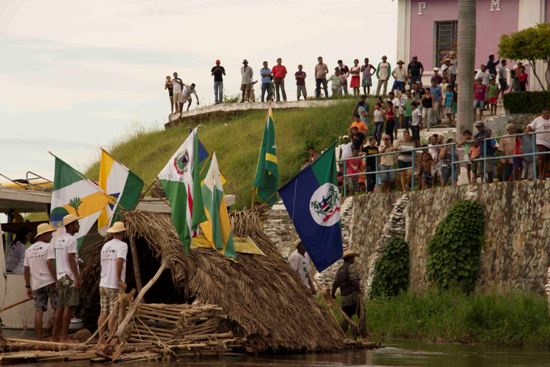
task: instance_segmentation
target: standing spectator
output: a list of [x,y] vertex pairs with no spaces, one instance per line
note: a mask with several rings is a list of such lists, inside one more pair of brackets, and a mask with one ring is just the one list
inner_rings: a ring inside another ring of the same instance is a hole
[[359,61],[360,60],[356,59],[354,61],[354,65],[350,70],[351,79],[350,86],[353,90],[354,97],[355,96],[359,96],[360,92],[360,76],[361,68],[359,65]]
[[339,69],[337,66],[334,73],[328,80],[331,82],[332,96],[334,98],[340,97],[342,94],[342,80]]
[[375,104],[374,117],[374,136],[377,141],[377,142],[380,146],[382,136],[382,132],[383,130],[385,117],[384,115],[384,111],[380,102],[379,102]]
[[383,85],[383,96],[386,96],[387,90],[387,86],[389,78],[391,75],[391,65],[387,62],[387,58],[384,54],[382,57],[382,62],[379,63],[377,68],[376,75],[378,79],[377,86],[377,90],[376,95],[379,96]]
[[407,78],[407,72],[403,67],[404,62],[401,60],[397,61],[398,67],[396,68],[392,71],[392,75],[394,79],[394,83],[392,87],[392,91],[396,91],[397,90],[403,92],[405,91],[405,85]]
[[365,57],[364,62],[365,64],[361,66],[362,78],[362,83],[364,94],[368,97],[370,93],[370,89],[372,85],[372,76],[376,72],[376,68],[374,68],[374,66],[369,63],[369,59]]
[[422,78],[424,70],[423,63],[419,62],[417,56],[413,56],[411,62],[409,63],[407,68],[410,82],[411,86],[415,83],[418,83],[421,87],[422,85]]
[[425,92],[424,88],[421,87],[421,84],[417,83],[414,83],[412,86],[412,95],[416,100],[420,101],[423,96]]
[[268,66],[268,61],[263,61],[263,67],[260,71],[261,81],[261,102],[265,102],[265,95],[267,91],[267,101],[269,102],[273,100],[273,82],[272,84],[273,75],[272,70]]
[[534,159],[532,154],[536,148],[534,147],[533,140],[536,135],[527,133],[521,137],[521,150],[522,154],[527,154],[522,157],[522,161],[523,169],[521,177],[523,179],[531,179],[535,180],[536,178],[534,175]]
[[304,286],[309,289],[314,296],[316,294],[316,290],[312,281],[309,268],[310,264],[306,250],[301,240],[295,242],[296,248],[289,257],[288,261],[291,268],[297,273],[301,280]]
[[453,109],[453,105],[455,98],[455,93],[452,86],[448,85],[445,92],[444,97],[444,111],[447,116],[449,125],[450,127],[453,123],[454,116],[455,114]]
[[391,143],[393,144],[394,139],[395,119],[395,112],[392,101],[388,100],[386,104],[386,109],[385,113],[386,121],[385,133],[390,136]]
[[[394,92],[390,92],[389,94],[389,98],[391,101],[393,105],[393,110],[395,118],[394,129],[395,140],[396,138],[397,140],[399,126],[402,124],[401,118],[403,117],[402,112],[401,103],[400,99]],[[397,93],[401,93],[398,90]]]
[[443,110],[441,107],[442,105],[442,101],[443,93],[441,87],[435,82],[437,81],[432,80],[430,90],[430,94],[432,95],[433,99],[433,112],[435,119],[437,123],[441,123],[441,118]]
[[510,77],[511,83],[510,88],[510,92],[517,92],[521,91],[521,89],[518,77],[517,76],[516,70],[512,70],[514,69],[510,70]]
[[433,69],[433,73],[434,73],[432,77],[431,78],[431,83],[435,82],[437,84],[435,85],[440,85],[443,81],[443,77],[439,74],[439,70],[437,67]]
[[341,78],[342,78],[342,85],[343,95],[346,96],[348,95],[348,85],[347,80],[350,71],[347,65],[344,64],[342,60],[338,60],[338,62],[337,62]]
[[344,135],[341,139],[342,139],[342,145],[341,143],[339,147],[340,149],[340,154],[338,158],[340,160],[344,160],[352,157],[352,144],[349,136],[348,135]]
[[[456,160],[456,154],[454,153],[451,145],[446,145],[440,148],[439,157],[441,164],[441,185],[444,186],[457,180],[458,172],[456,169],[453,176],[453,165]],[[455,141],[451,138],[446,141],[447,144],[451,144]]]
[[403,136],[403,140],[399,141],[396,148],[399,152],[397,158],[398,168],[402,169],[407,168],[406,170],[400,171],[402,191],[406,191],[410,188],[412,173],[412,165],[413,155],[415,154],[414,150],[415,146],[410,134],[406,131],[404,131]]
[[476,110],[480,111],[479,112],[479,120],[483,119],[482,118],[485,105],[485,101],[487,86],[483,84],[482,78],[480,77],[475,80],[474,86],[474,119],[476,115]]
[[321,86],[324,88],[325,98],[329,99],[328,90],[328,85],[326,76],[329,71],[327,65],[323,63],[323,58],[318,56],[318,63],[315,67],[316,89],[316,98],[319,99],[321,95]]
[[220,64],[220,60],[216,60],[215,65],[211,70],[211,75],[214,76],[214,88],[215,100],[215,104],[219,104],[223,102],[223,77],[225,74],[225,69]]
[[487,69],[488,68],[484,65],[481,65],[480,69],[481,70],[477,72],[475,76],[475,79],[480,79],[481,77],[482,83],[482,84],[488,87],[488,86],[490,82],[491,75]]
[[33,234],[31,230],[27,228],[21,228],[17,233],[14,240],[8,245],[6,252],[6,271],[10,273],[23,274],[24,270],[25,251],[26,249],[25,244],[30,243]]
[[[373,155],[380,153],[376,145],[377,141],[374,137],[370,137],[367,145],[364,145],[362,150],[365,154],[366,157],[365,162],[365,170],[367,173],[372,172],[376,172],[377,168],[377,161],[376,163],[377,157]],[[375,174],[366,174],[366,184],[367,192],[373,192],[376,184],[376,179]]]
[[296,83],[297,89],[297,100],[299,101],[302,94],[304,100],[307,100],[307,92],[306,88],[305,81],[307,75],[306,74],[303,70],[302,71],[303,67],[300,63],[300,65],[298,65],[298,70],[295,74]]
[[167,89],[169,94],[169,98],[171,107],[171,114],[173,114],[174,110],[173,90],[173,84],[171,80],[171,78],[168,74],[168,76],[166,76],[165,85],[165,90]]
[[420,105],[418,101],[413,101],[411,105],[412,105],[413,110],[411,118],[411,122],[410,126],[412,134],[412,138],[414,142],[418,145],[419,145],[420,141],[420,128],[422,120],[422,111],[420,107]]
[[[492,131],[486,127],[482,121],[478,121],[475,125],[477,132],[474,137],[479,145],[480,149],[480,158],[490,158],[494,157],[495,151],[495,144],[494,139],[491,139]],[[482,176],[482,182],[492,183],[495,173],[496,167],[496,163],[494,159],[487,159],[484,164],[484,160],[478,161],[477,168],[477,176]],[[485,172],[487,176],[484,178],[484,165],[485,167]]]
[[528,79],[528,75],[525,70],[525,65],[524,67],[523,65],[519,67],[519,73],[516,74],[519,82],[519,90],[522,91],[527,91]]
[[441,66],[441,76],[450,80],[450,71],[451,61],[449,57],[445,58]]
[[449,72],[450,76],[450,83],[456,91],[456,81],[458,69],[458,62],[456,54],[454,51],[450,51],[448,55],[448,57],[450,60]]
[[500,87],[500,91],[503,98],[504,93],[509,89],[507,80],[508,70],[506,66],[508,62],[504,59],[500,61],[500,66],[498,69],[498,79]]
[[368,126],[368,114],[369,108],[366,95],[362,95],[359,102],[358,101],[357,109],[357,113],[364,124]]
[[192,85],[184,85],[182,96],[183,103],[188,102],[187,110],[188,112],[192,102],[192,98],[191,95],[194,94],[196,99],[196,103],[198,107],[199,103],[199,99],[198,96],[196,92],[195,83],[190,84]]
[[284,102],[288,101],[287,100],[284,82],[284,80],[287,74],[287,70],[285,66],[282,65],[282,59],[278,57],[277,64],[273,68],[273,75],[275,87],[276,97],[276,101],[279,102],[281,101],[281,95]]
[[[499,151],[505,156],[513,155],[515,150],[516,144],[516,137],[514,136],[516,132],[516,128],[513,124],[509,124],[506,126],[506,130],[509,136],[505,136],[500,139],[499,144]],[[514,179],[513,160],[512,158],[501,158],[502,168],[502,181],[511,181]]]
[[[359,131],[364,134],[366,134],[368,130],[367,124],[361,120],[361,119],[358,113],[354,113],[356,114],[353,114],[353,120],[354,120],[351,124],[349,130],[354,129],[352,128],[357,127],[358,131]],[[358,150],[361,148],[359,145]]]
[[[542,110],[542,115],[534,119],[526,128],[526,133],[536,132],[535,139],[537,152],[546,152],[550,151],[550,108],[546,108]],[[548,162],[550,159],[550,154],[541,154],[537,156],[537,170],[540,179],[545,179],[547,170]]]
[[420,181],[420,190],[427,188],[431,188],[433,183],[433,179],[432,175],[433,167],[434,162],[430,153],[426,150],[422,151],[420,160],[419,164],[420,168],[418,173],[418,177]]
[[410,90],[408,90],[401,96],[400,101],[400,111],[402,111],[403,117],[403,121],[402,128],[406,130],[404,131],[409,131],[411,125],[411,121],[413,109],[412,104],[413,103],[412,96]]
[[[394,179],[394,172],[390,171],[394,169],[394,154],[385,154],[380,157],[380,166],[379,171],[389,171],[387,172],[380,172],[380,179],[382,183],[382,192],[389,192],[391,183]],[[395,151],[391,140],[392,138],[389,134],[384,134],[382,138],[382,143],[379,148],[380,153],[389,153]]]
[[178,76],[177,72],[174,72],[173,75],[172,83],[173,87],[173,102],[176,108],[176,113],[181,113],[183,108],[183,100],[182,95],[183,87],[184,85],[182,80]]
[[355,126],[350,129],[350,133],[352,137],[352,149],[355,150],[360,150],[363,145],[365,138],[365,134],[359,130],[357,126]]
[[433,116],[433,110],[434,100],[429,87],[424,90],[424,94],[421,99],[422,111],[422,119],[426,124],[428,132],[433,122],[434,117]]
[[251,98],[252,80],[253,76],[253,72],[252,68],[248,66],[248,61],[245,59],[242,64],[241,71],[241,78],[242,76],[241,85],[242,97],[240,102],[243,103],[246,101],[249,102]]
[[[456,147],[462,147],[463,145],[464,159],[462,160],[474,159],[478,157],[472,158],[472,132],[469,130],[465,130],[463,133],[463,138],[461,142]],[[468,183],[470,184],[475,181],[475,177],[472,177],[472,163],[468,161],[465,165],[467,175]]]
[[492,53],[490,56],[489,54],[488,60],[486,64],[488,72],[494,77],[498,76],[497,75],[497,65],[501,62],[499,61],[495,61],[495,57]]
[[434,180],[434,185],[441,174],[441,163],[439,160],[439,156],[440,148],[438,142],[439,137],[438,134],[434,134],[429,137],[428,151],[431,156],[433,161],[432,168],[432,176]]
[[492,115],[496,115],[497,107],[497,103],[499,92],[500,94],[499,88],[496,84],[496,81],[494,77],[491,77],[490,83],[487,90],[487,101],[489,105],[490,109],[490,114]]

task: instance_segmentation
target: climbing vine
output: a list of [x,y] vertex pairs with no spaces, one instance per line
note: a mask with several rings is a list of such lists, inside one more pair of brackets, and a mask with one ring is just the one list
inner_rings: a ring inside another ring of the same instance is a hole
[[401,238],[393,237],[385,247],[375,265],[374,272],[374,276],[369,294],[370,298],[388,298],[399,294],[399,292],[408,288],[409,280],[409,254],[408,243]]
[[428,277],[439,289],[458,288],[468,293],[474,289],[480,266],[480,255],[484,240],[484,214],[482,206],[476,201],[463,200],[455,203],[444,219],[438,226],[435,234],[428,244],[428,254],[427,269]]

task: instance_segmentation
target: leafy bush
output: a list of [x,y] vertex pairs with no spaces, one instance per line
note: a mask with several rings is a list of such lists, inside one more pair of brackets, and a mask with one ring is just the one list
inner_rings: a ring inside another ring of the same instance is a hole
[[480,252],[484,242],[484,215],[482,206],[476,201],[463,200],[454,204],[445,218],[438,226],[435,234],[428,244],[428,257],[427,268],[428,278],[440,289],[446,289],[452,287],[460,288],[465,292],[471,292],[474,288],[479,269],[480,257]]
[[512,113],[540,113],[545,108],[550,107],[550,92],[514,92],[512,93],[508,93],[504,95],[504,107]]
[[369,295],[372,299],[377,297],[382,298],[392,297],[407,289],[409,282],[409,251],[407,242],[400,238],[395,237],[390,239],[384,250],[375,265],[374,272],[374,277]]

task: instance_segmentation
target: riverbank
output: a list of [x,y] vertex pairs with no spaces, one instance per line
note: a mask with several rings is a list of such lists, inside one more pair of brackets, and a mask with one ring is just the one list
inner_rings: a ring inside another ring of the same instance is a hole
[[468,296],[458,292],[448,291],[440,293],[430,292],[420,295],[410,293],[403,293],[393,298],[385,300],[370,300],[367,304],[367,323],[371,340],[382,340],[388,338],[401,338],[442,343],[469,343],[546,349],[550,349],[550,322],[546,298],[532,293],[524,292],[514,292],[495,294],[473,294]]

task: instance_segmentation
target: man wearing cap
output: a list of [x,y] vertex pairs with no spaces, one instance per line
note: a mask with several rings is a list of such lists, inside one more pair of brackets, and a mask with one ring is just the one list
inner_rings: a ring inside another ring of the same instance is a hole
[[242,98],[240,102],[242,103],[246,101],[248,102],[250,101],[250,97],[252,85],[253,72],[252,68],[248,66],[248,61],[245,59],[241,68],[241,73],[242,79],[241,84]]
[[310,275],[309,260],[308,260],[305,248],[301,240],[296,240],[295,245],[296,249],[292,252],[288,259],[290,267],[295,271],[296,271],[304,285],[311,290],[312,294],[314,295],[316,294],[316,290]]
[[[342,311],[351,319],[356,313],[360,319],[361,311],[361,302],[360,298],[362,293],[360,283],[360,275],[355,266],[353,266],[355,258],[358,254],[349,250],[344,253],[343,258],[344,262],[337,272],[331,291],[332,298],[336,298],[336,290],[340,288]],[[346,334],[348,327],[348,321],[344,318],[341,324],[342,329]],[[360,325],[361,330],[358,331],[363,335],[364,331],[364,325]],[[357,331],[354,329],[354,336],[356,336]]]
[[281,101],[281,95],[285,103],[287,100],[284,82],[284,80],[287,74],[287,69],[282,63],[282,59],[277,57],[276,64],[272,69],[274,81],[275,90],[276,94],[276,101],[279,102]]
[[56,270],[57,285],[58,305],[62,317],[60,321],[60,341],[64,342],[68,341],[68,334],[69,326],[74,310],[79,305],[79,291],[82,281],[79,271],[78,262],[77,241],[74,235],[80,230],[79,217],[73,214],[68,214],[63,219],[63,223],[66,233],[60,235],[49,249],[47,257],[49,267],[55,266]]
[[386,96],[387,90],[387,86],[389,78],[392,75],[391,70],[391,65],[387,61],[387,57],[382,55],[382,62],[379,63],[377,68],[376,75],[378,79],[376,96],[380,96],[380,92],[383,85],[383,96]]
[[422,85],[422,78],[424,70],[423,64],[419,61],[418,60],[417,56],[413,56],[411,62],[409,63],[407,68],[409,77],[410,84],[412,85],[415,83],[419,83],[421,87]]
[[52,326],[52,341],[59,341],[59,329],[60,311],[58,313],[56,287],[56,273],[54,265],[49,266],[47,259],[47,254],[51,244],[52,234],[57,229],[48,223],[42,223],[37,228],[37,233],[35,237],[36,242],[25,251],[24,268],[25,287],[27,288],[27,294],[34,299],[35,309],[35,314],[34,323],[36,335],[38,340],[42,340],[43,334],[43,314],[48,308],[48,301],[49,301],[55,313],[54,322]]
[[350,137],[347,135],[343,135],[341,138],[342,142],[343,143],[339,145],[339,155],[338,160],[343,160],[348,159],[352,157],[352,145]]
[[211,70],[211,74],[214,78],[214,88],[215,100],[215,104],[219,104],[223,102],[223,77],[225,74],[225,69],[220,64],[220,60],[216,60],[215,65]]
[[107,231],[113,238],[102,247],[100,260],[101,268],[101,273],[99,286],[100,300],[100,314],[98,319],[99,339],[98,345],[102,346],[105,342],[105,321],[110,317],[108,324],[109,333],[113,333],[116,326],[116,321],[117,309],[116,302],[118,298],[119,290],[124,290],[126,287],[125,281],[126,271],[126,262],[128,246],[123,240],[126,228],[123,222],[115,222]]
[[394,79],[394,82],[392,87],[392,91],[398,90],[402,92],[406,91],[405,90],[405,83],[407,79],[407,72],[405,68],[403,68],[404,61],[400,60],[397,63],[398,65],[399,66],[392,71],[392,75]]

